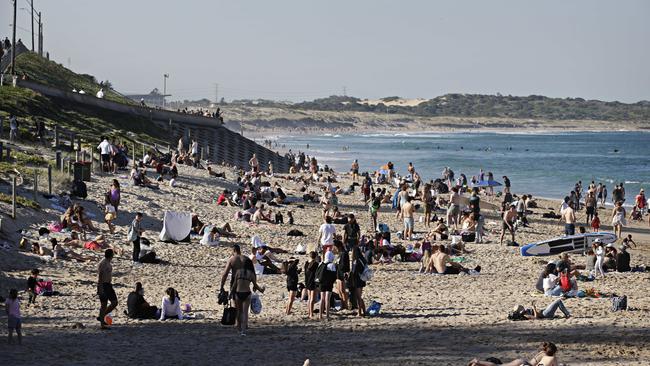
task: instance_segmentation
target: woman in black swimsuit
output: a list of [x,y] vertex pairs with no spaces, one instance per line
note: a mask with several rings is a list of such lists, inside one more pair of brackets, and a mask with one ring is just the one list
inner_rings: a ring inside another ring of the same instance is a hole
[[245,336],[248,325],[248,316],[251,299],[251,284],[253,284],[253,291],[257,291],[264,292],[264,288],[260,288],[257,283],[256,276],[252,260],[248,258],[244,259],[243,267],[235,273],[235,279],[232,286],[237,312],[237,318],[239,321],[239,328],[241,336]]

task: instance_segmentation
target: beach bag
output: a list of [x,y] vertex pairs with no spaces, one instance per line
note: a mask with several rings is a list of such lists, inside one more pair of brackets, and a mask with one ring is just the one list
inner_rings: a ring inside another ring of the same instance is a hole
[[370,281],[373,277],[374,273],[373,272],[368,265],[364,263],[364,267],[363,270],[359,276],[362,281],[366,282]]
[[228,305],[224,307],[223,316],[222,314],[221,324],[224,325],[230,326],[235,324],[237,315],[237,311],[236,308],[229,305]]
[[390,232],[390,229],[388,225],[383,223],[381,223],[377,225],[377,231],[379,231],[381,233],[385,233]]
[[255,314],[260,314],[262,310],[262,302],[260,297],[258,293],[254,293],[251,295],[251,299],[250,308],[252,313]]
[[612,311],[616,312],[617,311],[626,310],[628,309],[627,302],[627,297],[628,296],[625,295],[621,296],[613,296],[612,299]]
[[51,295],[53,292],[53,282],[50,280],[39,280],[41,281],[37,281],[35,289],[36,294],[46,296]]
[[560,286],[563,292],[567,292],[571,290],[572,288],[571,282],[567,273],[561,273],[560,276]]
[[471,242],[475,241],[476,235],[474,232],[466,232],[461,234],[461,240],[464,242]]
[[370,305],[367,309],[367,311],[366,311],[368,315],[373,316],[378,315],[381,309],[381,306],[382,304],[376,301],[372,301]]

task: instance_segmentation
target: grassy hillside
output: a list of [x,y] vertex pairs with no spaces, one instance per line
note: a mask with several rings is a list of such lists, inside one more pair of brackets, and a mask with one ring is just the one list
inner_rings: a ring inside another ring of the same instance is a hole
[[74,73],[74,72],[53,61],[50,61],[31,52],[27,52],[19,55],[16,59],[16,69],[18,75],[26,75],[28,79],[32,80],[67,91],[70,91],[74,89],[83,90],[87,93],[93,95],[103,87],[105,95],[105,99],[127,104],[134,104],[135,102],[102,85],[91,75]]
[[[95,142],[102,135],[108,135],[118,139],[131,141],[162,142],[167,140],[163,131],[151,127],[151,122],[147,119],[80,105],[50,98],[29,89],[21,88],[16,88],[6,85],[0,88],[0,116],[6,117],[10,114],[16,114],[21,122],[21,129],[26,131],[37,119],[42,120],[49,126],[57,124],[62,127],[74,131],[84,139],[90,142]],[[81,89],[93,94],[100,88],[94,77],[87,75],[79,75],[53,62],[40,57],[33,53],[29,52],[19,55],[16,60],[18,75],[26,75],[28,79],[65,90]],[[105,88],[105,98],[118,102],[132,104],[130,100],[110,90]]]

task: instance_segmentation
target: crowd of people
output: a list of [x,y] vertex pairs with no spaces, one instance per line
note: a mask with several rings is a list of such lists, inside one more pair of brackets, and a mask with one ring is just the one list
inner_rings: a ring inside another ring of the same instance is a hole
[[[225,294],[236,310],[235,328],[245,337],[249,324],[248,315],[256,292],[263,293],[266,288],[258,283],[259,276],[271,275],[286,276],[287,301],[284,306],[285,315],[293,314],[296,301],[305,303],[307,317],[329,320],[333,311],[352,309],[359,316],[369,315],[363,291],[372,279],[371,264],[389,264],[396,260],[404,262],[419,262],[419,273],[443,275],[480,275],[482,266],[465,267],[453,257],[472,254],[465,244],[486,242],[486,212],[481,209],[482,197],[498,197],[500,225],[500,244],[508,236],[507,245],[517,245],[515,234],[518,229],[534,225],[528,217],[536,201],[528,194],[518,196],[512,193],[510,178],[503,176],[504,187],[498,193],[493,190],[494,174],[482,170],[470,179],[446,167],[439,178],[425,181],[411,162],[407,167],[407,175],[401,176],[391,161],[373,173],[360,173],[359,163],[355,159],[350,168],[351,185],[342,187],[329,167],[319,165],[316,159],[300,152],[293,156],[292,174],[284,175],[273,172],[272,164],[263,172],[256,156],[252,156],[247,170],[239,169],[234,191],[224,190],[212,201],[217,205],[238,207],[236,218],[250,224],[253,232],[256,225],[293,225],[295,221],[290,205],[310,205],[321,210],[322,223],[318,229],[316,248],[299,248],[289,259],[285,259],[286,249],[271,247],[253,233],[249,255],[244,255],[241,247],[235,243],[220,280],[220,293]],[[41,255],[51,254],[54,259],[94,260],[77,249],[103,251],[104,256],[97,268],[97,292],[100,308],[97,318],[102,328],[109,328],[111,313],[118,307],[118,298],[112,284],[112,260],[126,251],[118,245],[112,245],[100,235],[89,241],[86,236],[100,231],[80,204],[70,204],[54,227],[44,229],[32,246]],[[631,271],[629,250],[636,245],[629,234],[620,248],[596,242],[589,252],[584,266],[574,264],[566,254],[546,265],[535,287],[546,296],[580,296],[576,281],[584,277],[603,277],[608,270]],[[154,188],[164,180],[172,182],[179,177],[178,164],[208,171],[205,176],[226,179],[226,174],[213,171],[208,162],[201,160],[197,141],[180,138],[176,151],[166,153],[150,148],[141,161],[133,165],[130,178],[134,185]],[[172,286],[166,289],[159,306],[153,306],[145,299],[143,282],[137,282],[128,296],[125,314],[133,319],[184,319],[190,316],[190,305],[182,305],[179,293]],[[591,183],[583,199],[581,185],[577,184],[560,209],[560,220],[565,223],[565,235],[575,235],[577,221],[576,212],[585,209],[587,225],[599,231],[597,205],[607,198],[607,187]],[[201,245],[222,246],[222,238],[239,237],[228,224],[203,223],[195,213],[192,217],[192,235],[199,237]],[[128,165],[128,149],[103,137],[99,146],[103,174],[112,174]],[[511,320],[551,319],[558,310],[567,318],[571,315],[559,297],[541,310],[517,305],[510,315]],[[115,222],[120,212],[121,187],[118,180],[113,179],[103,198],[104,220],[111,234],[115,231]],[[134,266],[142,264],[141,247],[145,244],[142,213],[136,213],[126,233]],[[342,212],[338,197],[343,195],[356,195],[368,210],[370,221],[360,224],[352,212]],[[621,183],[613,191],[612,222],[619,238],[625,222],[624,191]],[[7,301],[12,317],[12,329],[21,341],[19,308],[12,293]],[[534,362],[552,366],[557,349],[549,342]],[[36,269],[28,281],[30,304],[36,300],[35,282],[40,274]],[[635,199],[635,209],[643,214],[647,212],[647,203],[642,189]],[[48,236],[50,230],[70,230],[70,237],[60,242]],[[303,197],[291,197],[281,181],[290,181],[296,184]],[[392,214],[404,225],[396,230],[384,224]],[[492,365],[491,361],[472,360],[471,365]],[[146,178],[149,170],[156,171],[156,179]],[[307,255],[303,266],[298,255]],[[417,223],[416,213],[424,214]]]

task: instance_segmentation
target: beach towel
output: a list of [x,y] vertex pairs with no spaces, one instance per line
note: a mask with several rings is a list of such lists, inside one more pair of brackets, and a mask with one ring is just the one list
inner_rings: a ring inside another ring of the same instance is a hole
[[189,237],[192,225],[191,221],[191,213],[169,211],[165,211],[164,216],[162,229],[159,237],[161,241],[182,241]]

